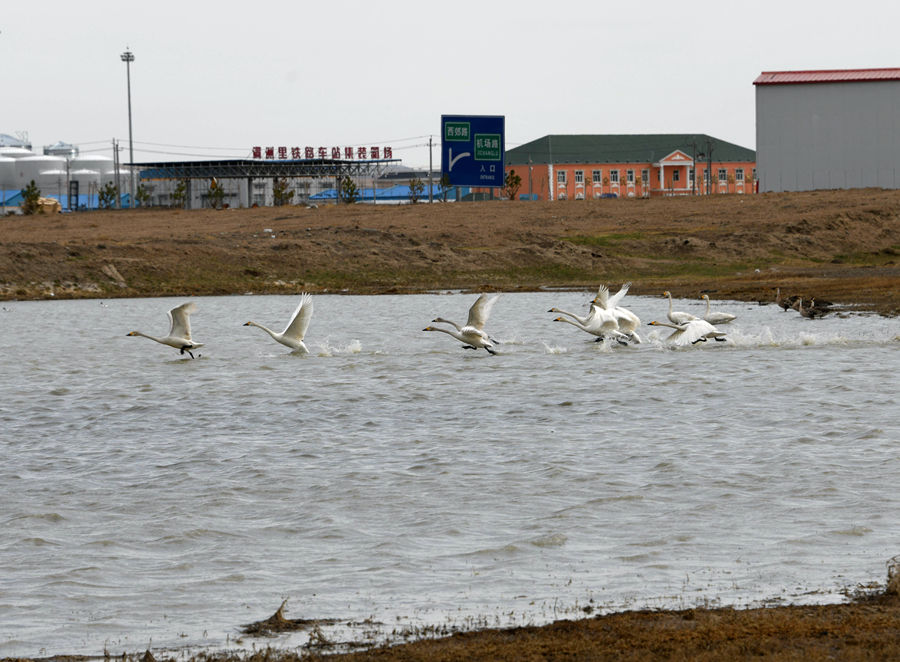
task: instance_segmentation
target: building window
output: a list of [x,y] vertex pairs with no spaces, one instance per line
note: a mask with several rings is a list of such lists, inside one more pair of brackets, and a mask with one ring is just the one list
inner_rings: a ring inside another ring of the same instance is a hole
[[582,170],[577,170],[573,172],[575,173],[574,174],[576,186],[578,184],[583,184],[584,182],[584,171]]
[[626,172],[626,182],[631,185],[633,185],[635,181],[634,172],[634,170],[630,169],[629,168]]
[[688,179],[689,183],[693,185],[695,176],[695,172],[694,168],[689,168],[688,171]]
[[602,184],[602,170],[592,170],[592,180],[593,184],[598,185]]
[[758,169],[754,168],[752,170],[752,180],[755,181],[757,180],[757,170]]
[[647,186],[649,182],[650,175],[649,174],[649,170],[644,168],[641,172],[641,182],[643,186]]
[[566,179],[567,179],[565,170],[558,170],[557,173],[557,183],[560,184],[566,184]]
[[678,182],[680,182],[680,169],[675,169],[673,170],[672,175],[672,179],[673,183]]
[[718,179],[720,183],[726,183],[727,181],[727,170],[723,168],[719,169],[718,170]]
[[737,168],[735,171],[735,178],[736,182],[743,183],[744,179],[744,172],[743,168]]
[[613,184],[618,184],[619,182],[619,170],[615,169],[614,170],[610,170],[610,182]]

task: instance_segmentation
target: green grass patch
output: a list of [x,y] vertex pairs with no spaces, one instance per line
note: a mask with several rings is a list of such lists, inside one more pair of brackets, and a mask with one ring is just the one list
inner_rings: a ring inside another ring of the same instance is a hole
[[845,264],[849,264],[863,266],[879,266],[890,263],[896,262],[900,253],[900,246],[893,246],[877,252],[857,252],[835,255],[831,261]]

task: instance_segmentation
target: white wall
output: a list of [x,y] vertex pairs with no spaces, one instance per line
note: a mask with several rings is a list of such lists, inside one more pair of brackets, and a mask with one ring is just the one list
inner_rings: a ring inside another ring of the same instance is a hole
[[768,192],[872,187],[900,188],[900,81],[764,85],[756,85],[757,164],[760,192]]

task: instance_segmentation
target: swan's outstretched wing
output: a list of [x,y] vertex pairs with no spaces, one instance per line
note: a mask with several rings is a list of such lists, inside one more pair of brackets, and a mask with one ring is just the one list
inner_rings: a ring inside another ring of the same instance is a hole
[[300,302],[283,333],[284,337],[288,337],[303,341],[313,313],[313,306],[311,294],[306,293],[302,293]]
[[482,331],[492,308],[499,297],[499,294],[489,298],[489,294],[482,294],[470,308],[466,325]]
[[678,344],[683,345],[694,344],[702,339],[726,335],[720,332],[711,324],[704,320],[696,319],[689,321],[683,325],[683,331],[676,339],[674,334],[669,338]]
[[190,314],[195,312],[197,305],[193,302],[188,302],[172,309],[168,313],[170,324],[169,336],[182,339],[191,340]]
[[598,292],[596,297],[594,298],[593,303],[601,308],[605,310],[609,308],[609,292],[608,287],[604,285],[600,285],[598,288]]
[[619,306],[621,301],[627,293],[630,287],[631,283],[629,282],[624,284],[623,284],[619,291],[614,295],[610,296],[607,303],[609,309],[613,309]]

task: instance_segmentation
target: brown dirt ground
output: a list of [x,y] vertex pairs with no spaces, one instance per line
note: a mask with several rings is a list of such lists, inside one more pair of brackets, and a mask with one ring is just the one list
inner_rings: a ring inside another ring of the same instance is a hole
[[[362,206],[190,211],[160,210],[114,211],[0,219],[0,298],[99,297],[295,292],[299,290],[367,293],[424,291],[429,289],[532,290],[547,287],[586,287],[630,281],[635,294],[659,294],[664,288],[681,297],[707,292],[715,298],[772,302],[775,290],[849,304],[891,315],[900,313],[900,191],[860,190],[768,195],[540,203],[497,202],[379,207]],[[554,623],[547,626],[471,632],[336,657],[347,660],[773,660],[900,660],[900,601],[893,580],[884,593],[840,605],[627,612]],[[282,662],[298,659],[299,653],[256,648],[257,653],[198,655],[191,660]],[[324,645],[302,653],[303,659],[332,659]]]
[[677,296],[698,296],[702,291],[720,299],[772,301],[778,285],[784,293],[845,303],[887,314],[900,313],[900,191],[864,190],[777,194],[555,202],[494,202],[391,206],[294,207],[190,211],[149,209],[0,218],[0,298],[97,297],[298,292],[399,293],[441,289],[486,290],[534,290],[546,287],[587,287],[631,281],[633,294],[658,294],[667,289]]

